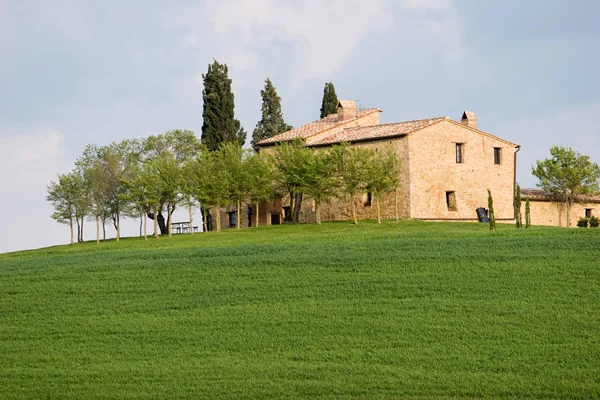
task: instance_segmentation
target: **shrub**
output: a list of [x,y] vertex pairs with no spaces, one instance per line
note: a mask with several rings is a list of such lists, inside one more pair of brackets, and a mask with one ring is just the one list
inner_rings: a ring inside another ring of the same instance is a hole
[[583,228],[587,228],[588,226],[588,218],[582,217],[578,220],[577,225],[577,226]]
[[589,219],[589,227],[594,228],[598,228],[600,223],[599,217],[593,216]]

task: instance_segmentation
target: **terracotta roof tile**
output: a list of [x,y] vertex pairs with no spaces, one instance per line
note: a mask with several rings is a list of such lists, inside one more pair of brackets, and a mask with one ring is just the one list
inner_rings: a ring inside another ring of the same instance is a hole
[[447,117],[434,118],[419,120],[401,122],[397,123],[383,124],[365,127],[350,128],[340,131],[311,144],[313,146],[334,144],[344,142],[351,142],[365,140],[382,138],[401,135],[418,130],[443,120]]
[[[351,121],[338,121],[338,114],[331,114],[324,118],[280,134],[270,138],[260,141],[257,145],[266,145],[289,141],[299,138],[305,139],[328,130],[344,124]],[[377,108],[360,110],[357,115],[358,118],[362,118],[375,112],[379,112],[381,111]]]

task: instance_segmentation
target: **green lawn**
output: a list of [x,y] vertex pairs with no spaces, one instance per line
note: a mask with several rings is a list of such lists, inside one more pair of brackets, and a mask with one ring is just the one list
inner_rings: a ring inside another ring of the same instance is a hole
[[98,245],[91,243],[0,255],[0,399],[127,398],[337,398],[528,397],[532,398],[597,397],[600,392],[600,230],[547,228],[536,227],[529,232],[502,225],[494,234],[483,224],[405,222],[377,225],[373,223],[282,226],[160,238],[146,242],[136,238]]

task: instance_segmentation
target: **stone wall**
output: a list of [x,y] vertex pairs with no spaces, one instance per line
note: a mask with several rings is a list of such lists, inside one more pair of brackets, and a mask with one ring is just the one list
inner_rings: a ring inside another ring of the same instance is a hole
[[[480,207],[488,208],[488,187],[492,194],[496,219],[514,219],[513,201],[514,191],[514,147],[506,142],[474,130],[463,125],[449,120],[445,120],[410,134],[409,138],[410,202],[411,218],[420,219],[461,220],[477,220],[476,209]],[[448,208],[446,197],[446,192],[454,192],[456,203],[455,211]],[[456,163],[456,143],[463,143],[463,163]],[[501,164],[494,164],[494,148],[501,148]]]
[[[533,200],[530,200],[530,208],[531,224],[534,225],[565,227],[567,226],[566,213],[566,207],[565,203],[551,201]],[[585,217],[585,213],[586,209],[590,209],[593,216],[600,217],[600,204],[596,203],[576,203],[571,206],[571,227],[576,227],[578,221],[581,217]],[[523,217],[523,223],[525,223],[525,201],[522,201],[522,205],[521,209]]]

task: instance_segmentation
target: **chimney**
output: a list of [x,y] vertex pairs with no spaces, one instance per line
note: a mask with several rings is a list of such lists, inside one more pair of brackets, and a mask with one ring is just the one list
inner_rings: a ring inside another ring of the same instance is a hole
[[465,125],[474,129],[478,129],[478,121],[476,116],[474,112],[470,111],[464,111],[462,117],[461,123]]
[[337,107],[338,122],[347,121],[356,117],[358,113],[356,105],[354,101],[350,100],[340,100]]

